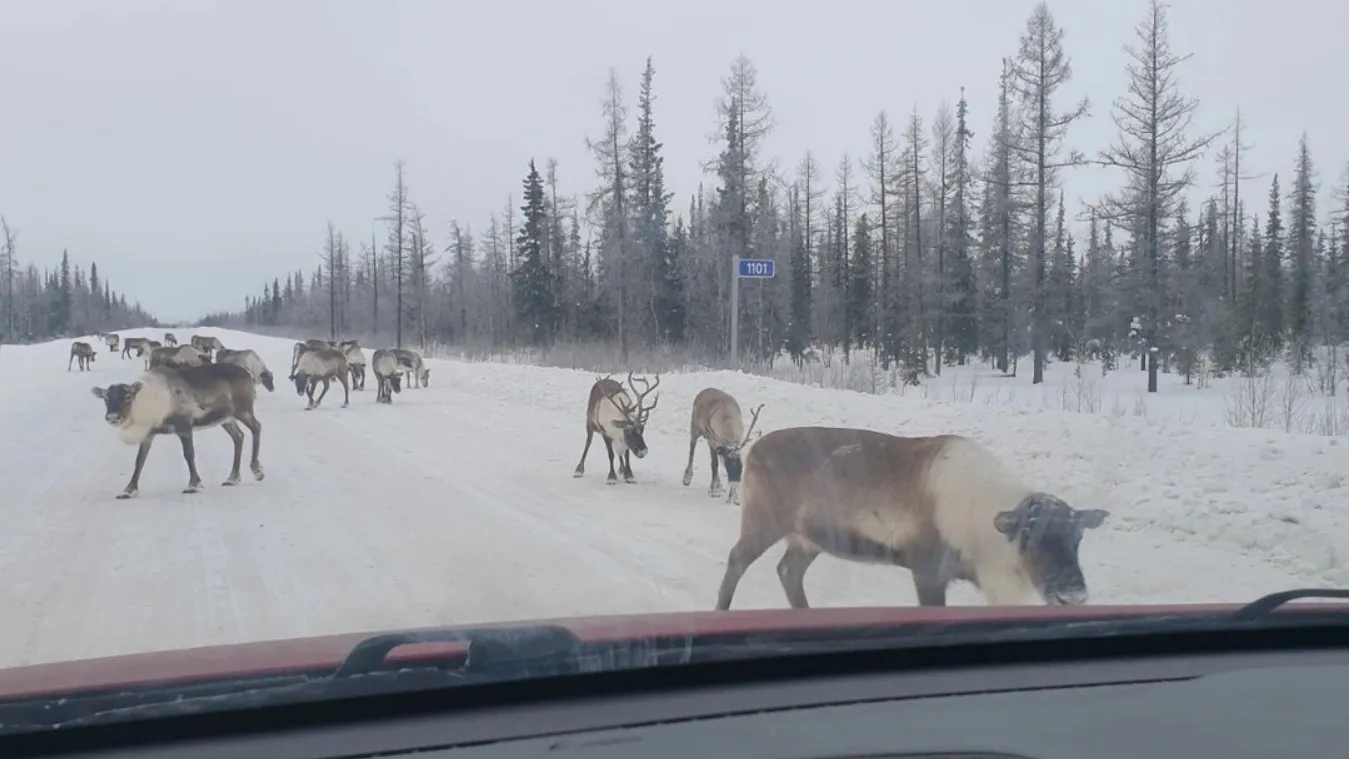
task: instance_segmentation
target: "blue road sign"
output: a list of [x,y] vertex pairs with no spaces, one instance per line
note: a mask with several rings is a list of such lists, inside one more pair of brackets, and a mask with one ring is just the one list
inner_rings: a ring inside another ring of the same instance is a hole
[[738,274],[739,278],[764,279],[770,279],[775,277],[775,261],[768,259],[739,259]]

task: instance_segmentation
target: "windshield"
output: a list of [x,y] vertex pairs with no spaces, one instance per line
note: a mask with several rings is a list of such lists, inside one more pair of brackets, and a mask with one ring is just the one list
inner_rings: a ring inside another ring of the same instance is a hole
[[[21,667],[67,662],[61,688],[121,682],[88,658],[124,656],[117,678],[171,677],[184,662],[156,652],[342,635],[300,650],[311,666],[336,668],[361,638],[399,630],[545,622],[574,632],[608,614],[606,637],[651,630],[665,612],[782,611],[759,626],[788,626],[803,607],[889,609],[892,627],[918,608],[971,607],[984,616],[1178,604],[1243,603],[1286,588],[1349,586],[1349,401],[1349,145],[1343,136],[1344,12],[1327,5],[1108,5],[972,2],[830,6],[742,1],[642,3],[249,2],[42,0],[0,6],[0,510],[0,686]],[[212,656],[246,673],[261,647]],[[13,698],[56,681],[35,673],[0,694]]]

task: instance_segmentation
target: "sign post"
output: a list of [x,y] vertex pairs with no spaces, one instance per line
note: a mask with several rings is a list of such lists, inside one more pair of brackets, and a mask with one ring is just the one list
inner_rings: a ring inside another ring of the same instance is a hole
[[771,259],[744,259],[735,254],[732,259],[732,279],[730,291],[730,347],[732,368],[738,369],[740,365],[738,352],[739,330],[739,301],[740,279],[773,279],[775,275],[775,261]]

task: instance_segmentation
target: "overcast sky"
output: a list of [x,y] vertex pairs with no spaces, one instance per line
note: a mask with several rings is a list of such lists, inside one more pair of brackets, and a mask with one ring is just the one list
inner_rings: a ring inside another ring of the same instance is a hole
[[[426,210],[433,233],[442,240],[451,217],[477,230],[518,191],[529,159],[557,158],[565,192],[584,191],[595,176],[583,139],[601,132],[599,104],[608,68],[618,68],[631,101],[646,56],[655,58],[659,138],[665,142],[667,177],[681,211],[702,177],[698,162],[715,152],[709,141],[719,80],[740,51],[755,63],[778,122],[764,152],[791,166],[810,148],[832,170],[845,150],[860,158],[867,152],[869,125],[882,108],[899,120],[916,105],[925,117],[966,87],[977,148],[987,144],[1000,57],[1014,53],[1032,0],[677,0],[581,0],[516,2],[509,0],[0,0],[0,211],[21,233],[22,259],[52,266],[64,247],[83,265],[94,259],[115,285],[163,319],[193,319],[206,311],[237,307],[275,274],[314,267],[329,219],[350,236],[368,240],[373,218],[382,214],[395,158],[407,160],[412,198]],[[1196,55],[1186,66],[1184,84],[1203,100],[1202,123],[1220,127],[1240,105],[1249,120],[1250,163],[1262,198],[1272,171],[1289,172],[1300,133],[1309,132],[1327,202],[1349,156],[1348,48],[1349,7],[1324,0],[1177,0],[1171,11],[1173,45]],[[1058,0],[1052,3],[1076,71],[1071,94],[1093,99],[1093,116],[1072,131],[1070,143],[1092,153],[1111,140],[1110,102],[1124,87],[1122,46],[1147,8],[1145,0]],[[1079,173],[1069,179],[1069,198],[1092,196],[1109,187],[1110,177]],[[1202,178],[1207,187],[1215,175],[1206,159]]]

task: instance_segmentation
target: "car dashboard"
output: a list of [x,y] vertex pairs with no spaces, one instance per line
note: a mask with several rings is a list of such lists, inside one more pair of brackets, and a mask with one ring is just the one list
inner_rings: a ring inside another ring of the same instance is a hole
[[[627,759],[837,759],[899,757],[910,759],[1083,759],[1124,759],[1211,756],[1227,759],[1341,755],[1349,744],[1349,650],[1322,646],[1303,650],[1171,655],[1047,663],[982,663],[914,671],[855,672],[841,677],[825,673],[768,682],[715,684],[633,693],[613,692],[555,700],[405,716],[334,719],[325,724],[258,729],[239,717],[240,731],[216,736],[157,735],[154,744],[62,751],[60,756],[117,759],[166,759],[170,757],[302,759],[415,756],[419,759]],[[2,755],[57,755],[9,751]]]

